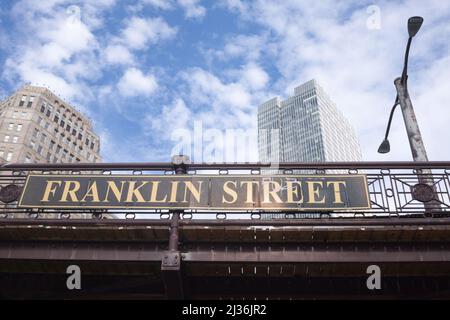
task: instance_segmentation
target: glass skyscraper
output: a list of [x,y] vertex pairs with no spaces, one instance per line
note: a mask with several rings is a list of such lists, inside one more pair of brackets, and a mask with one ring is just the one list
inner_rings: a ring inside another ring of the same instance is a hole
[[362,159],[360,146],[354,130],[348,121],[324,91],[314,79],[294,89],[294,95],[282,101],[278,98],[272,99],[260,105],[258,111],[258,141],[260,161],[265,162],[311,162],[358,161]]
[[[274,98],[260,105],[258,109],[258,144],[260,161],[265,163],[290,162],[326,162],[349,161],[361,161],[362,157],[359,142],[351,125],[325,92],[314,79],[294,88],[294,96],[290,97],[283,101],[278,98]],[[270,215],[275,217],[280,215]]]

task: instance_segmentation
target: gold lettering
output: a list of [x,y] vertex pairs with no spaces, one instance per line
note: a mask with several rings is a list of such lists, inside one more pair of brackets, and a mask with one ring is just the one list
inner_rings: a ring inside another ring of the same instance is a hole
[[140,186],[136,187],[136,181],[129,181],[129,187],[127,195],[126,202],[134,202],[132,197],[136,197],[137,201],[135,202],[145,202],[145,201],[142,195],[139,190],[145,185],[149,182],[148,181],[142,182]]
[[336,203],[343,204],[343,202],[341,198],[341,185],[345,187],[346,187],[346,182],[344,181],[330,181],[328,182],[327,183],[327,187],[331,185],[333,186],[334,192],[334,202],[332,203],[338,204]]
[[186,203],[188,202],[186,198],[187,198],[187,191],[189,188],[189,192],[190,190],[192,196],[194,196],[194,197],[199,204],[200,200],[201,194],[200,192],[203,181],[197,181],[199,182],[199,186],[198,189],[196,188],[195,187],[191,181],[184,181],[185,185],[184,199],[183,202]]
[[81,202],[86,202],[86,198],[88,197],[92,197],[92,202],[100,202],[97,185],[96,181],[93,181],[91,185],[89,186],[88,190],[85,195],[80,201]]
[[[282,203],[282,201],[278,195],[277,193],[281,190],[281,184],[275,181],[263,181],[263,199],[264,199],[263,203],[271,203],[270,201],[270,197],[272,197],[276,203]],[[274,186],[273,190],[270,190],[270,185]]]
[[159,188],[160,181],[152,181],[152,189],[151,193],[150,202],[158,203],[162,203],[166,202],[167,196],[166,194],[162,200],[157,200],[158,186]]
[[61,198],[60,202],[68,202],[67,197],[70,196],[72,202],[77,202],[79,201],[77,197],[76,193],[80,188],[80,182],[78,181],[65,181],[64,189]]
[[257,181],[241,181],[240,187],[241,186],[246,185],[246,192],[247,194],[245,203],[249,203],[253,204],[254,202],[253,190],[253,185],[256,184],[256,186],[259,186],[259,182]]
[[47,180],[47,184],[43,197],[41,201],[44,202],[49,202],[49,196],[52,195],[54,196],[57,188],[53,188],[53,184],[56,184],[61,187],[62,181],[55,181]]
[[172,203],[176,203],[177,201],[176,196],[177,198],[177,193],[178,189],[179,181],[172,181],[171,183],[172,185],[170,198],[169,202]]
[[225,193],[232,197],[232,200],[230,201],[225,199],[225,195],[223,195],[222,202],[223,203],[231,204],[236,202],[237,200],[237,192],[229,186],[227,185],[231,184],[236,188],[237,183],[234,181],[226,181],[224,184],[223,189]]
[[117,202],[121,202],[122,192],[123,192],[124,184],[126,183],[125,181],[121,181],[121,186],[119,191],[119,189],[114,181],[107,181],[107,188],[105,197],[104,202],[110,202],[108,198],[109,198],[109,194],[110,190],[112,191],[117,201]]
[[306,181],[308,188],[309,199],[308,203],[315,204],[315,203],[320,204],[325,203],[325,197],[324,195],[321,201],[318,197],[320,197],[320,190],[315,188],[316,185],[322,187],[323,189],[323,182],[321,181]]
[[[301,182],[299,181],[286,181],[287,201],[287,203],[303,203],[303,196],[301,186]],[[294,195],[295,197],[301,197],[297,200],[294,200]],[[298,185],[297,189],[296,187],[295,189],[294,185]],[[300,192],[300,196],[299,195],[299,190]]]

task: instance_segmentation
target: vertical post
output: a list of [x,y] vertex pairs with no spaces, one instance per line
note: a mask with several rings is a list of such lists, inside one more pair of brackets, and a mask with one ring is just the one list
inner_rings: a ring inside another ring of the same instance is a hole
[[[181,255],[179,249],[179,221],[182,210],[174,210],[172,213],[172,217],[169,234],[169,238],[168,251],[164,252],[161,268],[163,280],[166,292],[167,299],[184,299],[184,292],[182,275],[181,270]],[[172,163],[176,174],[178,175],[187,173],[187,166],[189,162],[189,158],[186,156],[174,156],[172,159]]]
[[[178,244],[179,238],[178,234],[179,221],[181,210],[173,210],[172,213],[172,220],[170,229],[169,248],[170,251],[178,251]],[[171,159],[174,166],[175,174],[178,175],[182,175],[187,173],[187,167],[186,167],[189,162],[189,158],[186,156],[175,156]]]
[[397,91],[399,100],[401,107],[411,149],[414,162],[415,161],[423,161],[427,162],[428,160],[427,154],[425,148],[412,104],[409,94],[402,82],[402,78],[398,78],[394,81]]
[[[421,161],[428,162],[428,158],[419,127],[408,91],[403,78],[397,78],[394,82],[397,91],[399,102],[401,107],[409,142],[414,162],[415,161]],[[429,169],[424,169],[418,176],[419,183],[431,187],[432,196],[434,199],[437,195],[437,191],[432,176],[432,171]],[[424,202],[425,212],[427,216],[432,216],[432,211],[441,211],[440,204],[436,201],[430,200],[432,201]],[[423,173],[426,177],[422,176]]]

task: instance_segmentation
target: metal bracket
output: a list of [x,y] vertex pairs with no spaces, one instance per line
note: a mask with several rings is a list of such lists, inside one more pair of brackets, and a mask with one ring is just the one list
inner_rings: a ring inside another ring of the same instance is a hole
[[181,272],[181,255],[179,251],[166,251],[163,255],[161,267],[162,277],[164,284],[167,299],[173,300],[174,299],[183,299],[184,295],[183,280]]
[[179,251],[166,251],[163,255],[163,257],[161,266],[161,270],[164,271],[164,270],[171,271],[179,271],[181,266],[181,255]]

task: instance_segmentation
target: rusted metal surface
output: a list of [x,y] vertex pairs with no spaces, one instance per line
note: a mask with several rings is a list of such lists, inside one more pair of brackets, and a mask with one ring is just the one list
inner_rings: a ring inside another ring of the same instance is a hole
[[359,244],[300,244],[302,245],[256,246],[238,246],[218,245],[212,250],[207,246],[197,246],[184,253],[183,262],[198,262],[239,263],[243,264],[260,263],[275,263],[279,264],[300,263],[322,263],[326,264],[355,262],[353,263],[378,263],[383,262],[387,263],[392,262],[398,263],[419,262],[450,262],[450,244],[420,245],[399,244],[395,245]]
[[3,259],[14,260],[38,260],[42,261],[49,260],[80,261],[128,261],[132,262],[139,261],[161,261],[164,252],[160,245],[150,244],[124,243],[119,243],[115,242],[111,243],[106,242],[98,243],[75,242],[69,243],[66,242],[60,243],[52,241],[47,242],[0,241],[0,261]]

